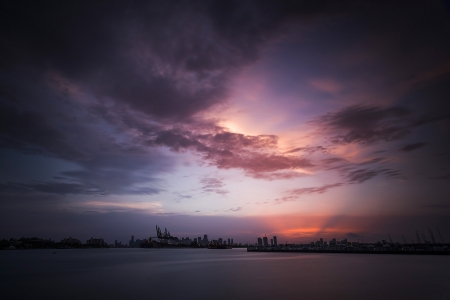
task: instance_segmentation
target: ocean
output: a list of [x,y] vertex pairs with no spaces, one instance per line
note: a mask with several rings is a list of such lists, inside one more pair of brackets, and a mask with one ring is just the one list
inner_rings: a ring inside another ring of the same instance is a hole
[[282,253],[249,253],[244,249],[114,249],[22,250],[0,251],[0,299],[365,299],[450,299],[450,256],[378,255],[346,254]]

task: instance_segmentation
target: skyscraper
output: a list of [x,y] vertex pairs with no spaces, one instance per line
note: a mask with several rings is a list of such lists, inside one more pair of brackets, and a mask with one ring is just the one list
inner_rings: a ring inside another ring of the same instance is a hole
[[268,247],[269,243],[268,245],[268,240],[267,236],[264,236],[263,239],[263,243],[264,247]]
[[257,239],[258,243],[259,244],[257,245],[262,247],[263,245],[262,240],[263,239],[259,237]]
[[228,244],[232,244],[229,242],[231,242],[229,237],[228,240]]
[[273,238],[275,248],[276,246],[277,248],[278,243],[277,245],[277,238],[275,235]]

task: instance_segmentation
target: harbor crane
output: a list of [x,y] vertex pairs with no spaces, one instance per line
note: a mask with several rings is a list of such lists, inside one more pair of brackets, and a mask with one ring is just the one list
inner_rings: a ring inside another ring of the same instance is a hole
[[172,240],[178,240],[178,238],[173,236],[171,236],[170,232],[169,232],[166,227],[163,233],[158,225],[156,225],[156,231],[157,235],[156,238],[157,238],[165,243],[167,243]]

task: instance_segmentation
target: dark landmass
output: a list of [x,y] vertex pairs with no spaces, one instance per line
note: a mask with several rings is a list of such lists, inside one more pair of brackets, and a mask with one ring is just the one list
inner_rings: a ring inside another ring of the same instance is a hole
[[359,245],[355,247],[333,248],[316,248],[296,247],[296,245],[276,247],[260,247],[256,246],[252,247],[247,247],[247,252],[286,252],[309,253],[331,253],[354,254],[396,254],[419,255],[450,255],[449,244],[438,244],[434,245],[420,244],[406,244],[402,245],[398,244],[389,245],[389,244],[378,247],[371,244],[367,244],[365,245]]

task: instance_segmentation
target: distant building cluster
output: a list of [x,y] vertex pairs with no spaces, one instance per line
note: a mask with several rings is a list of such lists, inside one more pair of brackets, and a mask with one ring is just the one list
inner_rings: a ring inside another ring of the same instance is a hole
[[263,237],[258,237],[257,242],[249,248],[258,251],[268,251],[282,249],[292,250],[331,251],[392,251],[448,251],[450,244],[446,244],[439,230],[437,230],[440,241],[437,240],[432,230],[428,228],[430,240],[426,238],[425,234],[416,231],[416,242],[413,238],[409,243],[406,238],[402,235],[402,242],[394,242],[389,234],[387,235],[388,240],[384,239],[383,240],[371,243],[365,243],[359,240],[356,242],[349,242],[347,238],[339,240],[333,238],[327,242],[321,238],[314,242],[295,244],[291,244],[287,242],[283,244],[278,244],[276,235],[269,241],[266,235]]
[[34,237],[30,238],[23,237],[19,239],[0,240],[0,249],[11,249],[9,250],[18,249],[61,249],[84,248],[107,248],[108,246],[105,241],[101,238],[91,238],[84,244],[78,239],[70,237],[68,238],[63,238],[60,242],[56,242],[50,239],[46,239]]
[[269,244],[267,236],[262,237],[264,238],[258,237],[257,240],[257,246],[260,247],[277,247],[278,245],[277,237],[275,236],[274,235],[272,239],[270,239],[270,246]]
[[114,244],[109,245],[110,247],[119,248],[137,248],[147,246],[151,243],[165,243],[169,245],[175,246],[177,245],[181,246],[185,246],[208,247],[212,242],[216,245],[241,246],[243,244],[235,244],[233,238],[229,238],[225,239],[219,238],[216,240],[212,240],[208,239],[208,235],[204,234],[203,236],[196,237],[192,239],[188,237],[180,237],[182,238],[172,237],[167,240],[164,236],[156,237],[152,237],[148,239],[135,239],[133,234],[128,244],[124,244],[116,240]]

